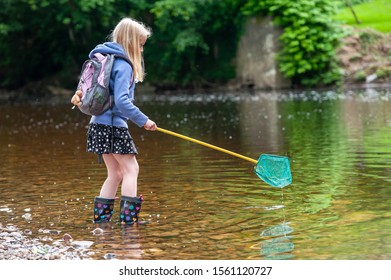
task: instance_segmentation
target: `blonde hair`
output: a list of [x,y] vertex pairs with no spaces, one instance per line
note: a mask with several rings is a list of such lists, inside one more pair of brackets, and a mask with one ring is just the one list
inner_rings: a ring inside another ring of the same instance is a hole
[[134,77],[136,81],[143,81],[145,74],[143,65],[143,61],[142,52],[140,47],[140,43],[142,39],[146,39],[145,40],[151,36],[151,29],[147,27],[142,23],[135,20],[131,18],[123,18],[116,26],[111,35],[111,40],[121,45],[124,49],[126,53],[131,61],[133,65]]

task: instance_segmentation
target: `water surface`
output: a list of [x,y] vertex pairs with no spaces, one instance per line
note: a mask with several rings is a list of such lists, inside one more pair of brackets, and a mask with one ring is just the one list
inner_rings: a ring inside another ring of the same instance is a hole
[[177,95],[169,96],[139,95],[137,104],[160,126],[256,159],[263,153],[288,156],[291,160],[293,183],[284,189],[273,188],[261,181],[253,172],[252,163],[158,132],[149,132],[130,124],[130,129],[139,151],[138,159],[140,166],[139,193],[145,197],[140,219],[150,222],[146,225],[123,227],[117,225],[119,202],[112,223],[102,226],[103,234],[95,236],[92,232],[97,226],[92,223],[93,202],[105,177],[105,167],[98,164],[95,155],[85,153],[87,116],[71,109],[67,99],[54,104],[14,105],[0,105],[0,218],[3,225],[10,223],[32,231],[32,237],[42,235],[42,229],[54,229],[62,232],[51,236],[53,241],[61,239],[64,233],[69,233],[76,240],[93,241],[91,258],[144,259],[391,259],[391,253],[391,109],[391,93],[386,90],[351,90],[344,92],[259,92],[235,94]]

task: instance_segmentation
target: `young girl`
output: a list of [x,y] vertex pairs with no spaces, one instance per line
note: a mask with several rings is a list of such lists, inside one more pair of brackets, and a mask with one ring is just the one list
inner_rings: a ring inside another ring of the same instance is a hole
[[[144,80],[144,73],[142,57],[143,48],[147,38],[151,36],[151,31],[141,23],[129,18],[124,18],[117,25],[111,35],[111,41],[97,46],[88,54],[91,58],[95,53],[110,54],[116,55],[110,78],[110,90],[114,95],[114,105],[112,109],[91,118],[88,130],[87,151],[102,155],[107,169],[107,178],[103,184],[99,196],[95,197],[94,204],[94,222],[108,222],[113,214],[114,200],[118,186],[122,180],[120,208],[120,224],[132,224],[138,221],[139,214],[143,200],[141,196],[137,198],[137,182],[139,167],[136,158],[137,150],[127,128],[127,120],[130,120],[140,127],[153,131],[157,128],[157,124],[151,120],[133,104],[135,82]],[[70,101],[75,105],[80,106],[82,93],[78,90]],[[112,120],[112,112],[115,114]]]

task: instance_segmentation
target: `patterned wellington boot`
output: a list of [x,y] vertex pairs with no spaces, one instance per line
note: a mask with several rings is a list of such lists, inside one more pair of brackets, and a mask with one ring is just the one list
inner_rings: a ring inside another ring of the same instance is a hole
[[114,199],[110,199],[98,197],[95,197],[94,204],[94,223],[100,223],[109,222],[114,212]]
[[120,222],[122,225],[126,224],[131,225],[138,222],[138,218],[143,200],[143,198],[140,194],[140,197],[133,197],[123,196],[121,197],[120,206]]

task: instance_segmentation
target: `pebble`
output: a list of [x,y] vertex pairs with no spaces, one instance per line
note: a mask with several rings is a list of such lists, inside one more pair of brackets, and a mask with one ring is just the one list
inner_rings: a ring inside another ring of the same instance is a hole
[[107,260],[112,259],[116,259],[116,254],[112,253],[107,253],[104,255],[104,259],[109,259]]
[[91,241],[74,241],[70,244],[75,248],[88,248],[93,245],[93,242]]
[[[34,238],[26,235],[32,235],[31,230],[27,229],[23,231],[14,225],[10,224],[3,226],[0,222],[0,260],[70,260],[92,259],[93,253],[88,248],[94,243],[90,241],[74,241],[71,235],[67,233],[64,234],[62,239],[53,241],[53,238],[45,235]],[[52,230],[51,231],[43,230],[38,232],[38,234],[47,234],[58,235],[60,231]]]
[[104,233],[104,232],[105,231],[100,228],[96,228],[92,231],[90,231],[94,234],[92,235],[100,235]]
[[73,239],[71,235],[67,233],[66,232],[63,236],[63,240],[66,242],[71,242]]

